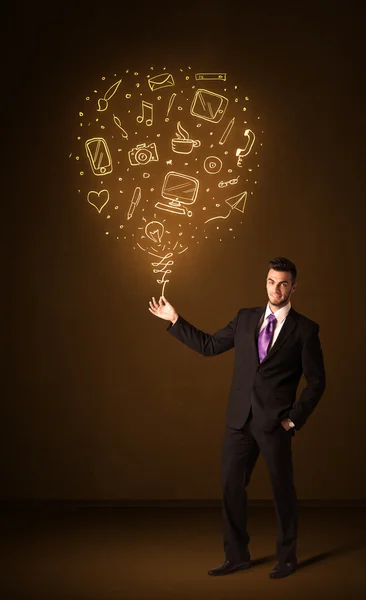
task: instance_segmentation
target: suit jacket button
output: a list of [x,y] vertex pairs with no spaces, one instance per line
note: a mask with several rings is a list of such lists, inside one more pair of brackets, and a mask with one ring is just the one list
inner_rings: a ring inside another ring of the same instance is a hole
[[258,389],[257,386],[254,386],[253,389],[256,390]]

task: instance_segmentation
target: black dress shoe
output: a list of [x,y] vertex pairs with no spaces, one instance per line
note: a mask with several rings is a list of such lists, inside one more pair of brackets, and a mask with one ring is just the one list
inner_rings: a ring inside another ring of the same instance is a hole
[[238,563],[228,560],[226,560],[222,565],[218,567],[208,571],[209,576],[221,576],[233,573],[237,571],[249,569],[252,565],[250,560]]
[[270,578],[272,578],[277,579],[286,577],[290,575],[295,572],[297,566],[297,562],[290,562],[280,563],[278,562],[275,566],[270,573]]

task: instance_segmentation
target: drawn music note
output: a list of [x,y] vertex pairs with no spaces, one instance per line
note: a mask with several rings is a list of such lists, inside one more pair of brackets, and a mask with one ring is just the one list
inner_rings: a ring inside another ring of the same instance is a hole
[[[142,123],[145,119],[147,126],[151,126],[153,123],[153,104],[145,101],[142,101],[142,115],[138,116],[136,120],[137,120],[138,123]],[[150,118],[146,118],[145,113],[145,109],[147,114],[148,112],[150,116]]]

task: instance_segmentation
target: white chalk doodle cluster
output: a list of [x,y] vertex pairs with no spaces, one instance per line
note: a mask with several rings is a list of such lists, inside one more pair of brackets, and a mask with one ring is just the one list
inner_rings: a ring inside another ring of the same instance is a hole
[[79,112],[77,131],[69,157],[75,160],[80,178],[78,192],[102,221],[106,234],[118,240],[130,242],[133,249],[145,254],[163,294],[179,256],[197,244],[210,240],[224,241],[235,234],[241,224],[248,199],[253,196],[258,177],[259,157],[263,133],[260,118],[252,109],[249,99],[227,73],[209,72],[195,72],[192,67],[174,69],[151,66],[144,73],[126,69],[119,75],[103,76],[97,88],[88,93]]

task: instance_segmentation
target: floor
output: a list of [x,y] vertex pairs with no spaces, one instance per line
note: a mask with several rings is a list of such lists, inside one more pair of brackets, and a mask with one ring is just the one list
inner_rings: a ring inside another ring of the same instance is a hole
[[271,580],[267,575],[276,561],[274,554],[276,525],[273,507],[250,507],[249,529],[251,536],[250,548],[254,565],[252,569],[223,577],[208,577],[207,570],[223,563],[220,508],[204,508],[161,507],[145,508],[71,508],[40,510],[8,509],[1,512],[1,540],[0,599],[5,600],[21,599],[52,600],[70,599],[81,600],[186,600],[279,599],[288,598],[318,600],[356,600],[366,596],[366,508],[328,508],[300,507],[298,557],[300,564],[297,572],[284,580]]

